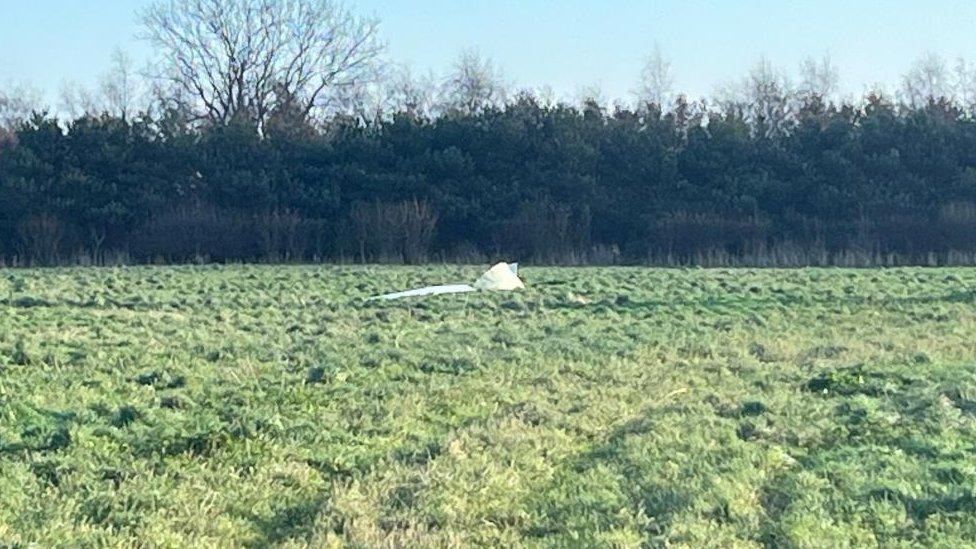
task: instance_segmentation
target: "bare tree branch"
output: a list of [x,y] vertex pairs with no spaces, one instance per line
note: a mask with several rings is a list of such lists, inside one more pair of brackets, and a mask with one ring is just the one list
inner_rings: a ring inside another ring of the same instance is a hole
[[159,76],[170,81],[173,91],[192,98],[198,114],[216,124],[225,124],[236,118],[248,119],[260,130],[274,111],[298,112],[307,117],[327,108],[343,88],[372,80],[383,46],[378,39],[376,20],[356,16],[332,0],[158,0],[142,13],[145,37],[159,52]]
[[673,87],[672,63],[665,58],[659,47],[655,46],[654,50],[645,60],[637,87],[634,93],[637,98],[639,110],[645,108],[650,104],[658,106],[661,110],[669,110],[672,99]]
[[924,54],[914,62],[911,68],[902,78],[902,98],[909,105],[913,107],[923,106],[930,101],[935,101],[941,99],[952,99],[952,88],[946,63],[942,57],[934,53],[929,52]]
[[116,49],[112,54],[110,70],[102,75],[99,87],[101,96],[104,103],[104,110],[124,119],[128,118],[131,114],[139,109],[139,83],[136,78],[132,60],[122,49]]
[[483,56],[475,50],[464,50],[456,61],[453,69],[444,82],[444,91],[443,95],[446,102],[446,110],[454,110],[467,114],[475,114],[491,107],[496,107],[504,103],[507,93],[503,78],[500,71],[491,60]]
[[720,89],[714,100],[721,110],[727,113],[737,113],[745,119],[754,133],[769,138],[776,138],[788,135],[797,122],[797,112],[801,103],[787,75],[772,65],[765,57],[761,57],[743,80]]
[[42,110],[39,92],[30,85],[8,83],[0,88],[0,141],[4,138],[6,133],[12,133],[15,128],[30,117],[32,112]]
[[811,57],[804,59],[800,66],[800,83],[798,91],[805,96],[815,96],[828,101],[838,92],[839,72],[833,64],[829,55],[825,54],[819,61]]

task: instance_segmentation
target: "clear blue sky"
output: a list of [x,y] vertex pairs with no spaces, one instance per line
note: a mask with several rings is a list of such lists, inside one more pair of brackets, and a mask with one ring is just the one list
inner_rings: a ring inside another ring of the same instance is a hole
[[[608,98],[627,97],[639,72],[642,59],[657,43],[673,63],[676,87],[695,96],[708,95],[715,86],[744,75],[762,54],[777,66],[794,71],[803,57],[828,52],[840,71],[843,91],[857,94],[866,86],[881,82],[893,88],[910,61],[926,50],[953,60],[960,56],[976,61],[976,1],[866,0],[477,0],[349,0],[352,9],[380,16],[382,35],[389,45],[389,58],[410,64],[419,71],[443,71],[463,47],[475,47],[495,59],[516,86],[551,85],[558,94],[571,97],[581,86],[599,85]],[[138,59],[145,59],[149,51],[135,38],[139,31],[135,11],[151,0],[0,0],[0,81],[26,81],[43,90],[51,100],[63,79],[89,84],[106,68],[112,49],[120,45]]]

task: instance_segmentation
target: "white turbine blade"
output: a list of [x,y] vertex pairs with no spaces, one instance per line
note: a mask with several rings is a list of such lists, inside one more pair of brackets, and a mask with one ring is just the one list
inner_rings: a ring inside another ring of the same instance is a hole
[[472,292],[476,290],[472,286],[465,284],[454,284],[450,285],[444,285],[430,286],[422,288],[376,296],[369,299],[374,299],[393,300],[410,297],[456,293]]

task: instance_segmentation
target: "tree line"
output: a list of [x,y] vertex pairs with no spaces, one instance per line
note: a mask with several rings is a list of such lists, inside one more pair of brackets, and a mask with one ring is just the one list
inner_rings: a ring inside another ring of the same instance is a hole
[[631,104],[607,104],[594,89],[573,100],[556,100],[547,90],[512,90],[499,69],[478,51],[464,52],[448,75],[438,78],[384,65],[377,22],[322,0],[163,0],[142,13],[145,36],[160,54],[152,72],[137,72],[120,52],[97,90],[65,87],[59,115],[43,110],[28,89],[0,90],[0,257],[4,264],[224,261],[359,261],[372,262],[483,261],[503,257],[535,262],[576,264],[825,265],[976,264],[976,124],[969,67],[962,62],[952,69],[937,56],[923,56],[904,77],[899,94],[873,92],[856,99],[837,99],[837,75],[828,58],[804,62],[797,85],[765,61],[708,100],[693,101],[672,91],[671,66],[658,50],[648,57]]

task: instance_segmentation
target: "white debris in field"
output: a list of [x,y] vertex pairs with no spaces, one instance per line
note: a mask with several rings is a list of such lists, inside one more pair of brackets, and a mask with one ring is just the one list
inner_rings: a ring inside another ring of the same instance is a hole
[[452,285],[446,285],[430,286],[422,288],[399,292],[377,296],[370,299],[378,299],[393,300],[402,298],[453,293],[459,293],[477,291],[474,287],[464,284],[454,284]]
[[518,263],[509,264],[504,262],[499,262],[481,276],[473,285],[459,284],[438,285],[376,296],[369,299],[395,300],[403,298],[454,293],[462,293],[476,291],[510,291],[524,288],[524,284],[517,275]]
[[488,271],[483,274],[474,284],[475,288],[481,290],[508,291],[524,288],[524,284],[517,275],[517,264],[508,264],[503,262],[495,265]]

